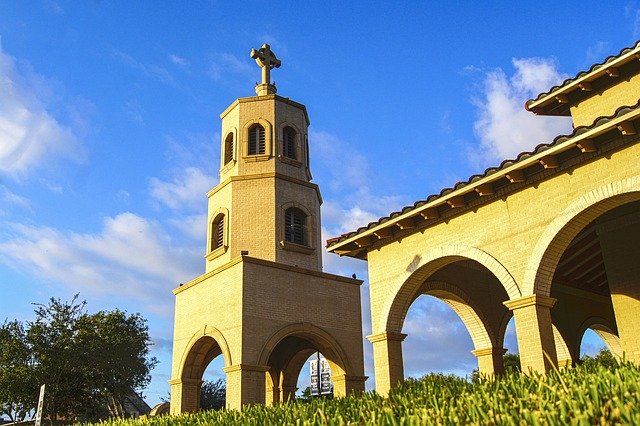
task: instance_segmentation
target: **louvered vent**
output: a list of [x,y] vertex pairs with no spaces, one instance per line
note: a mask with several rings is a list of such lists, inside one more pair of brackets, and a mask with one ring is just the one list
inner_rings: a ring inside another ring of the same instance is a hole
[[295,147],[295,137],[296,133],[294,129],[290,127],[285,127],[283,130],[283,152],[284,156],[293,159],[297,159]]
[[296,208],[291,208],[286,210],[285,215],[285,241],[307,246],[307,228],[306,224],[307,218],[304,212]]
[[226,138],[225,140],[224,149],[224,163],[225,165],[232,161],[233,157],[233,134],[229,134]]
[[224,242],[224,215],[219,215],[213,223],[212,228],[212,246],[211,251],[215,250],[223,246]]
[[260,125],[256,124],[249,129],[249,141],[248,154],[252,155],[265,154],[265,132],[264,128]]

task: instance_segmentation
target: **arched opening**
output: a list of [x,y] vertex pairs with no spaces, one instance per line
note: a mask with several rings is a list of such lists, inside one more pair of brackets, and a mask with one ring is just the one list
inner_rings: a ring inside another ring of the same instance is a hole
[[623,358],[623,353],[620,341],[616,331],[612,327],[604,318],[589,318],[582,326],[578,335],[579,339],[579,355],[581,360],[585,356],[595,356],[604,349],[608,350],[615,357],[619,359]]
[[[502,357],[505,351],[502,346],[507,325],[512,315],[502,302],[508,300],[507,292],[499,279],[486,267],[477,261],[457,256],[450,256],[434,260],[416,269],[397,294],[388,316],[387,331],[406,333],[407,338],[401,352],[390,350],[390,357],[399,356],[404,362],[404,370],[410,375],[434,371],[468,375],[476,366],[483,375],[501,374],[503,370]],[[398,359],[390,360],[389,365],[398,364]]]
[[222,366],[228,367],[231,362],[230,352],[225,339],[217,329],[210,327],[205,327],[196,333],[186,347],[177,379],[171,381],[171,413],[190,412],[199,411],[202,407],[201,390],[204,382],[209,380],[223,378]]
[[595,330],[590,328],[585,331],[581,340],[580,347],[580,359],[582,359],[586,356],[595,357],[601,351],[605,349],[609,350],[605,342]]
[[308,362],[318,351],[326,361],[330,368],[334,391],[336,395],[345,395],[349,389],[345,380],[346,376],[350,371],[344,352],[333,338],[320,328],[307,324],[300,324],[287,327],[274,335],[266,345],[260,358],[261,365],[267,366],[268,370],[265,376],[266,397],[264,402],[269,405],[295,400],[299,382],[305,382],[299,375],[304,368],[308,369]]
[[[544,295],[545,288],[550,286],[549,293],[556,301],[551,311],[551,318],[558,330],[565,338],[571,358],[567,363],[575,365],[579,360],[583,350],[585,330],[594,330],[585,334],[589,343],[597,336],[609,346],[612,352],[625,352],[628,359],[640,362],[640,344],[635,337],[640,330],[636,317],[640,309],[640,246],[640,203],[638,193],[629,193],[608,198],[583,208],[569,220],[552,239],[543,256],[540,264],[547,272],[537,274],[536,290]],[[550,284],[545,284],[545,276],[551,276]],[[558,361],[562,366],[562,361],[558,355]],[[596,338],[596,346],[601,345]]]
[[203,373],[200,394],[199,410],[214,410],[223,409],[226,405],[226,375],[223,370],[224,366],[224,361],[223,356],[217,356],[210,362]]
[[467,328],[454,308],[444,300],[432,295],[423,294],[418,296],[409,309],[401,332],[407,335],[403,343],[403,363],[405,378],[412,377],[418,378],[430,373],[454,374],[460,376],[470,376],[478,364],[472,352],[474,345]]

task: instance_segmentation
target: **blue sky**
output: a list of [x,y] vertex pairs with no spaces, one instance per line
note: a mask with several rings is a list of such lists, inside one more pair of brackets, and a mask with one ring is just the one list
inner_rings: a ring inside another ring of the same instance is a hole
[[[572,130],[567,119],[536,117],[522,109],[526,100],[636,42],[640,35],[640,1],[493,2],[489,7],[476,2],[406,2],[402,7],[391,2],[222,2],[0,1],[0,318],[31,319],[34,302],[45,302],[51,296],[69,300],[78,291],[91,311],[117,308],[141,313],[148,319],[156,356],[161,360],[145,393],[152,404],[167,394],[170,369],[174,287],[204,272],[206,192],[218,182],[220,113],[238,97],[252,96],[261,71],[249,57],[249,50],[269,42],[283,65],[272,73],[280,94],[305,104],[309,112],[312,173],[323,194],[323,234],[326,238],[354,229],[517,154]],[[414,331],[405,344],[406,371],[415,376],[427,371],[470,372],[475,366],[470,338],[449,307],[427,298],[413,305],[404,329]],[[366,263],[327,255],[324,270],[366,278]],[[363,287],[364,319],[368,328],[368,287]],[[368,374],[372,377],[369,343],[365,343]],[[590,340],[583,346],[592,352],[600,343]],[[516,350],[512,332],[506,346]]]

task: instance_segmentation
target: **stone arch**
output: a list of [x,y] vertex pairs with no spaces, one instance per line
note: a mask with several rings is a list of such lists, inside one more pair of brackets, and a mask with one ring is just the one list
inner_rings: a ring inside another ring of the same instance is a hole
[[529,260],[522,285],[522,295],[540,294],[546,296],[550,294],[552,281],[556,267],[562,255],[571,242],[582,229],[599,216],[614,208],[629,202],[640,200],[640,176],[636,176],[602,186],[583,195],[573,202],[557,217],[547,227],[538,240]]
[[455,286],[445,282],[433,281],[425,284],[421,289],[424,293],[438,298],[450,306],[463,322],[472,339],[475,349],[491,348],[497,346],[495,339],[488,331],[489,326],[482,313],[474,308],[473,304],[469,296],[462,290]]
[[502,285],[510,300],[521,296],[520,289],[507,269],[496,259],[486,252],[477,248],[461,244],[450,245],[438,247],[429,251],[423,255],[416,255],[411,263],[405,269],[406,273],[399,276],[382,308],[381,315],[377,324],[373,324],[375,332],[387,331],[392,332],[400,332],[408,309],[415,298],[416,293],[430,275],[446,265],[462,260],[474,260],[490,271]]
[[196,379],[200,380],[209,362],[222,353],[225,367],[232,366],[232,357],[226,340],[223,335],[217,328],[210,326],[205,326],[194,334],[188,343],[183,353],[180,363],[179,373],[178,377],[182,379]]
[[582,340],[587,329],[592,329],[603,340],[607,347],[615,357],[621,359],[623,356],[623,352],[619,337],[611,326],[610,322],[598,317],[590,317],[581,324],[577,336],[576,347],[579,351]]
[[298,337],[308,341],[319,351],[323,354],[330,364],[334,375],[343,374],[354,374],[350,363],[346,353],[336,339],[323,329],[310,323],[296,323],[285,326],[271,336],[262,347],[257,363],[257,365],[268,365],[270,358],[281,342],[288,337]]
[[555,324],[552,324],[552,329],[556,351],[556,354],[559,367],[570,367],[573,363],[574,357],[570,348],[566,340]]

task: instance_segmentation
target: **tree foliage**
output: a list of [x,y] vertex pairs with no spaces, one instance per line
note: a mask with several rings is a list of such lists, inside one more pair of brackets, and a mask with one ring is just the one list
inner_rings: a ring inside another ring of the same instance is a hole
[[22,421],[27,417],[37,399],[38,391],[37,383],[32,379],[33,365],[33,358],[26,337],[26,333],[22,324],[17,321],[5,321],[0,327],[0,415],[7,415],[11,421]]
[[226,397],[226,385],[224,379],[219,379],[216,381],[205,381],[201,387],[200,404],[200,408],[204,410],[208,410],[212,409],[217,410],[225,407]]
[[579,364],[584,366],[588,368],[592,366],[599,365],[609,369],[612,369],[619,366],[619,362],[611,352],[607,348],[603,348],[593,357],[588,355],[584,355],[580,360]]
[[[5,380],[13,383],[8,392],[0,392],[0,400],[4,412],[22,413],[34,410],[40,384],[46,384],[45,404],[46,414],[52,418],[91,420],[124,414],[120,403],[131,390],[143,387],[150,381],[150,371],[157,362],[154,357],[149,357],[149,337],[146,322],[139,314],[128,315],[120,310],[90,314],[85,311],[86,302],[79,302],[77,294],[70,303],[52,298],[48,304],[36,304],[35,320],[24,325],[17,321],[5,322],[0,332],[0,387]],[[17,354],[16,361],[11,361],[10,356],[4,356],[5,352]],[[20,368],[14,368],[17,362]]]

